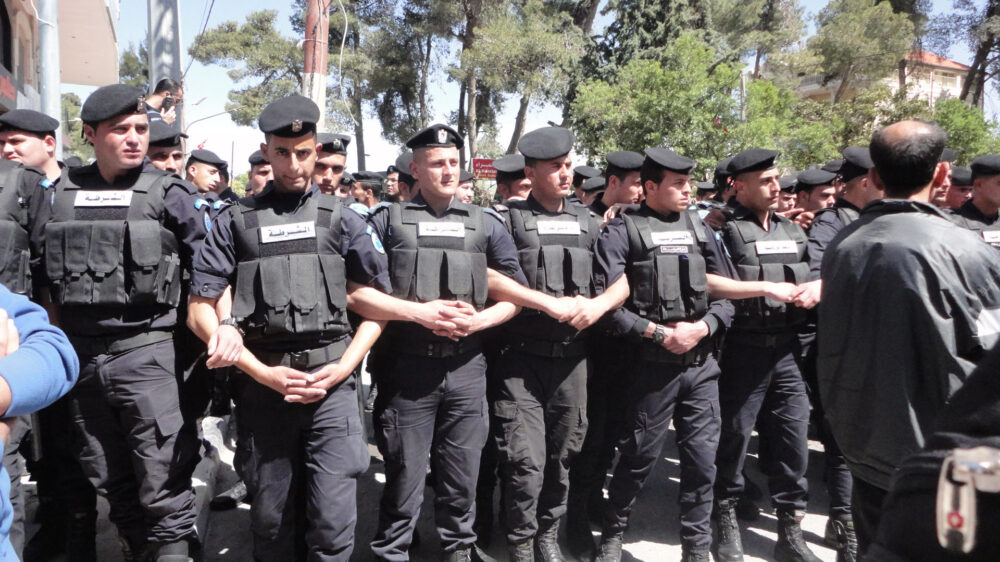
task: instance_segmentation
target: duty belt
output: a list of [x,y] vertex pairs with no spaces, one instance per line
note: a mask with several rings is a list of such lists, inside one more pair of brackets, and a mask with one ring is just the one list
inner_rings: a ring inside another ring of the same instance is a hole
[[398,338],[391,346],[392,350],[403,354],[420,356],[441,358],[457,356],[481,351],[482,345],[478,335],[474,335],[463,338],[459,341],[433,341],[405,338]]
[[773,333],[751,332],[731,331],[726,334],[726,342],[753,346],[771,348],[791,342],[797,338],[797,332],[798,328],[791,328],[787,331]]
[[137,334],[84,337],[70,336],[70,340],[77,353],[82,356],[93,356],[105,354],[116,354],[152,344],[172,339],[173,331],[155,330],[142,332]]
[[289,352],[273,351],[253,351],[254,355],[268,366],[283,366],[302,371],[306,371],[320,367],[337,360],[341,358],[348,345],[348,338],[344,336],[324,347]]
[[530,340],[517,338],[511,341],[511,348],[522,352],[531,355],[554,358],[570,358],[584,356],[587,352],[586,341],[557,342],[542,340]]
[[654,342],[644,342],[640,347],[640,358],[651,362],[673,364],[684,366],[701,365],[712,355],[713,349],[712,345],[702,345],[691,350],[683,354],[676,354],[671,352]]

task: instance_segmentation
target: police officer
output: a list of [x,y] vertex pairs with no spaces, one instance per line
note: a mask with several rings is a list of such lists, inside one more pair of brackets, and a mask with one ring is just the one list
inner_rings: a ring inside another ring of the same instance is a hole
[[355,180],[350,193],[353,198],[363,207],[365,212],[374,207],[380,202],[383,192],[384,180],[380,175],[374,172],[363,171],[352,174]]
[[458,191],[456,193],[456,199],[460,202],[467,204],[472,204],[475,196],[474,181],[474,175],[465,169],[460,172]]
[[493,161],[493,166],[497,169],[496,180],[496,192],[502,204],[514,200],[525,200],[532,189],[531,181],[525,176],[524,156],[520,154],[509,154]]
[[397,186],[398,192],[396,196],[389,199],[392,202],[408,201],[413,198],[417,191],[416,183],[414,178],[410,173],[409,165],[413,160],[413,155],[411,151],[407,151],[396,158],[395,165],[398,171]]
[[[522,312],[501,328],[508,350],[502,354],[495,372],[499,379],[498,394],[493,404],[495,436],[499,452],[507,542],[511,561],[563,561],[557,541],[559,522],[566,510],[569,460],[578,452],[586,432],[587,345],[579,325],[566,324],[531,309]],[[591,300],[593,248],[600,230],[600,219],[592,215],[585,206],[569,203],[573,134],[562,127],[547,127],[525,134],[518,143],[532,188],[526,200],[508,202],[505,223],[513,237],[529,287],[555,297],[581,297],[581,302],[594,308],[589,313],[592,322],[617,304],[614,292],[596,301]]]
[[795,208],[797,198],[796,193],[797,177],[794,175],[787,175],[779,177],[779,185],[780,191],[779,198],[779,202],[775,210],[776,212],[783,213],[791,210]]
[[189,136],[161,120],[150,121],[149,133],[150,139],[147,157],[152,165],[158,169],[165,171],[180,177],[184,167],[184,150],[181,141]]
[[69,395],[71,412],[77,430],[81,463],[93,483],[111,504],[110,519],[117,525],[126,559],[139,559],[150,554],[164,561],[187,560],[190,542],[196,546],[194,497],[190,476],[197,459],[199,443],[193,426],[182,423],[173,339],[181,290],[181,270],[190,266],[193,247],[205,237],[204,219],[194,207],[195,188],[167,173],[143,171],[149,127],[141,90],[120,83],[97,89],[84,103],[81,112],[85,137],[94,146],[96,162],[88,166],[70,169],[57,188],[44,233],[44,268],[52,300],[58,307],[59,324],[69,336],[81,360],[81,378]]
[[716,338],[732,320],[734,306],[727,300],[710,300],[707,290],[707,273],[731,278],[735,275],[714,234],[689,207],[691,200],[689,175],[696,162],[665,148],[647,148],[641,174],[646,198],[638,210],[614,219],[602,234],[598,245],[595,278],[597,286],[606,290],[621,285],[631,290],[628,300],[609,319],[615,333],[631,339],[640,358],[630,394],[632,401],[619,447],[621,454],[610,484],[599,557],[600,562],[616,562],[621,559],[622,537],[635,501],[656,460],[673,420],[681,462],[680,486],[682,561],[708,561],[711,542],[710,523],[715,454],[719,439],[718,388],[719,367],[714,356]]
[[1000,219],[998,213],[1000,209],[1000,155],[986,155],[975,158],[971,164],[973,192],[973,197],[953,212],[953,218],[957,224],[979,233],[985,241],[996,248],[1000,248]]
[[[573,194],[570,199],[576,198],[576,200],[582,202],[584,201],[582,187],[587,180],[601,175],[601,171],[593,166],[581,165],[583,166],[578,166],[573,169],[573,180],[572,184],[573,188]],[[583,203],[588,206],[589,206],[589,203]]]
[[806,504],[807,432],[810,408],[796,358],[799,351],[797,333],[805,318],[805,310],[790,304],[800,291],[796,284],[807,282],[809,269],[806,259],[806,236],[799,226],[774,212],[779,193],[778,172],[775,162],[779,152],[752,148],[735,155],[729,165],[737,201],[733,217],[723,228],[723,239],[743,283],[730,282],[738,291],[730,292],[709,284],[721,296],[744,299],[736,303],[736,314],[719,362],[723,371],[719,382],[722,428],[716,464],[718,471],[715,488],[720,533],[718,554],[721,560],[742,560],[742,549],[734,504],[744,488],[742,470],[754,424],[768,441],[769,465],[769,489],[778,514],[778,541],[775,547],[776,560],[818,560],[803,542],[800,525]]
[[349,136],[340,134],[318,133],[318,141],[321,145],[313,174],[313,179],[324,193],[332,193],[337,190],[341,183],[341,179],[346,169],[347,148],[351,141]]
[[595,177],[586,179],[581,185],[578,190],[580,203],[588,207],[592,206],[597,199],[604,191],[606,184],[605,179],[599,175]]
[[247,195],[256,195],[262,191],[267,182],[273,179],[273,173],[270,164],[261,150],[255,150],[247,160],[251,167],[248,174]]
[[227,167],[227,163],[213,152],[202,149],[198,149],[191,152],[185,167],[186,173],[186,180],[191,183],[203,194],[210,193],[216,196],[226,187],[221,178],[221,171]]
[[961,166],[953,166],[951,170],[950,179],[950,185],[946,193],[944,207],[951,209],[956,209],[973,197],[973,189],[972,172],[970,168]]
[[638,203],[642,197],[642,188],[640,184],[639,173],[644,157],[640,154],[632,151],[616,151],[608,153],[605,157],[606,165],[603,175],[605,182],[605,191],[596,197],[590,208],[597,215],[603,217],[608,208],[616,204],[629,205]]

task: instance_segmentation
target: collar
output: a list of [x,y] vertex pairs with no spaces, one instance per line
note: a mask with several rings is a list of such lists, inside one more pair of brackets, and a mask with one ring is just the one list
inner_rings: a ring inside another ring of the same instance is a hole
[[835,202],[833,206],[836,208],[845,208],[854,210],[860,212],[860,210],[857,206],[843,198],[838,198]]
[[569,207],[570,203],[564,196],[563,201],[562,211],[552,212],[547,209],[534,197],[533,193],[529,193],[526,203],[532,211],[552,216],[557,216],[563,214],[571,213]]
[[[463,213],[467,213],[467,210],[464,205],[458,202],[457,198],[453,196],[450,201],[444,212],[438,216],[443,216],[454,210],[457,210]],[[429,211],[433,213],[433,209],[427,202],[420,191],[408,202],[412,205],[426,208]]]
[[871,202],[862,209],[861,214],[884,214],[907,213],[922,213],[937,216],[946,220],[951,220],[940,209],[929,203],[905,199],[884,199]]

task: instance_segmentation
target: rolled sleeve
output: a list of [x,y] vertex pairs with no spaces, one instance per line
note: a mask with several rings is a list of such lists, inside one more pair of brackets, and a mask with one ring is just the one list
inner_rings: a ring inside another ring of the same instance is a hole
[[351,281],[373,287],[385,293],[391,293],[391,285],[388,272],[388,260],[380,237],[373,227],[366,223],[365,219],[354,211],[345,209],[342,214],[342,224],[344,240],[341,246],[344,250],[343,254],[346,262],[347,276]]

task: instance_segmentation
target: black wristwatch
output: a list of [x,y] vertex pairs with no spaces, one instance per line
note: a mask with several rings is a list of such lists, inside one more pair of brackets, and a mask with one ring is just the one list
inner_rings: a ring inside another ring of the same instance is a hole
[[240,327],[237,321],[234,317],[228,317],[220,321],[220,325],[230,326],[235,328],[239,332],[241,336],[245,335],[243,330]]
[[658,344],[662,344],[666,337],[666,330],[664,326],[657,324],[651,337],[654,342]]

